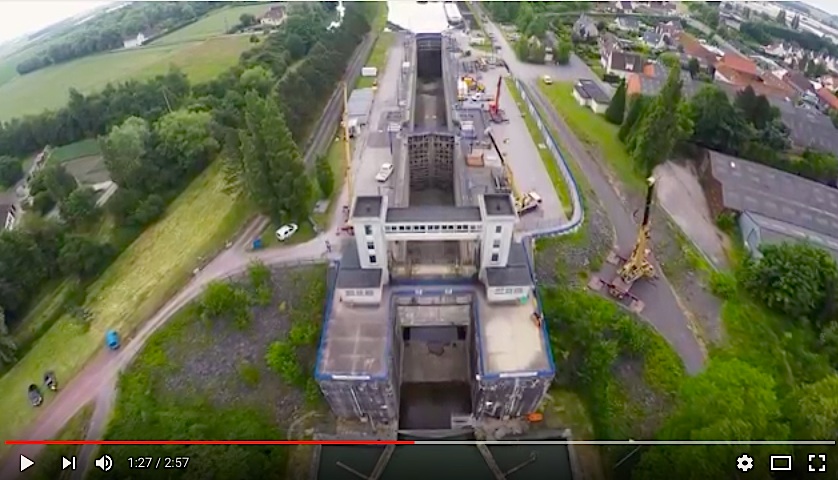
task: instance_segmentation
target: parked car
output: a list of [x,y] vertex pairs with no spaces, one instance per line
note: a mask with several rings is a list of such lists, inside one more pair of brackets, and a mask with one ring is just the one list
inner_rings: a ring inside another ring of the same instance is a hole
[[378,172],[375,177],[378,182],[386,182],[392,174],[394,169],[393,165],[390,163],[385,163],[381,165],[381,166]]
[[291,237],[298,229],[298,225],[291,223],[293,224],[287,224],[280,227],[276,232],[276,236],[279,241],[284,241]]
[[551,77],[548,75],[544,75],[542,78],[544,84],[548,85],[552,85],[553,81]]
[[30,403],[33,407],[39,407],[43,402],[43,396],[37,386],[31,383],[28,388],[28,396]]
[[120,345],[120,341],[118,333],[114,330],[108,330],[105,337],[107,347],[111,350],[115,350],[119,349]]

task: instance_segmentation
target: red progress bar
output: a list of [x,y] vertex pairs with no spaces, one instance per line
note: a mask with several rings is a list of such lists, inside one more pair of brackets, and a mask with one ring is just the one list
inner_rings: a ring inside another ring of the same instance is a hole
[[152,441],[136,440],[114,441],[92,440],[72,440],[68,441],[46,440],[6,440],[5,445],[414,445],[415,441],[309,441],[305,440],[293,441],[225,441]]

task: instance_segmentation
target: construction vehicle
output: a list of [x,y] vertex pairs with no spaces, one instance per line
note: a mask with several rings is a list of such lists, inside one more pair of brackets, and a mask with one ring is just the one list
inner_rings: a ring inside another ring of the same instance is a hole
[[620,265],[612,280],[606,281],[596,277],[592,278],[589,287],[595,290],[599,290],[604,286],[608,286],[608,293],[613,297],[624,302],[628,302],[629,309],[636,312],[641,312],[645,305],[640,299],[631,293],[632,287],[638,279],[645,278],[652,279],[656,278],[656,269],[650,260],[652,252],[649,248],[650,232],[650,215],[655,181],[655,177],[648,177],[647,182],[647,192],[642,219],[635,244],[627,259],[612,251],[606,260],[610,265]]
[[488,111],[490,118],[493,123],[506,123],[509,121],[506,117],[504,113],[499,107],[499,103],[502,83],[503,77],[499,75],[495,97],[493,101],[489,105]]
[[535,211],[539,207],[542,202],[542,198],[536,191],[531,191],[516,199],[515,203],[516,209],[519,216]]

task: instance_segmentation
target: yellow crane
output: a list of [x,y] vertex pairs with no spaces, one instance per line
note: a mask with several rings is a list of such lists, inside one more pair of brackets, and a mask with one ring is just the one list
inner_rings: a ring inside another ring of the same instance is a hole
[[607,259],[608,263],[619,266],[612,280],[607,282],[597,278],[593,278],[589,286],[598,291],[603,285],[607,285],[609,294],[620,300],[630,299],[630,308],[638,312],[643,309],[644,304],[641,300],[633,295],[630,291],[634,283],[641,278],[655,278],[656,270],[650,259],[651,252],[649,247],[650,233],[650,215],[654,192],[655,178],[650,176],[647,180],[647,192],[644,206],[643,217],[640,225],[635,243],[628,257],[623,258],[613,251]]

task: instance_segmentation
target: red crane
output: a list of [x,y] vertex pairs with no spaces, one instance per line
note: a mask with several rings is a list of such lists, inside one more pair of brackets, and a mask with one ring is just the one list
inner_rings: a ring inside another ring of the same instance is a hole
[[494,116],[499,113],[499,103],[502,83],[503,77],[499,75],[496,88],[496,92],[495,97],[493,101],[489,106],[490,115]]

